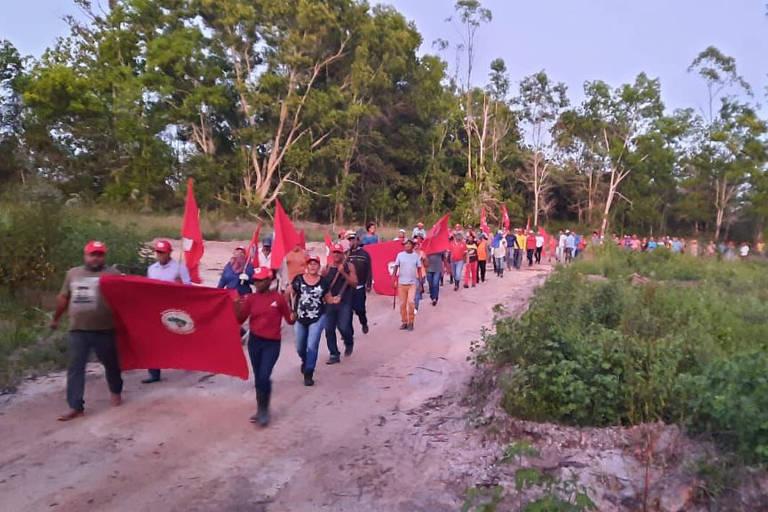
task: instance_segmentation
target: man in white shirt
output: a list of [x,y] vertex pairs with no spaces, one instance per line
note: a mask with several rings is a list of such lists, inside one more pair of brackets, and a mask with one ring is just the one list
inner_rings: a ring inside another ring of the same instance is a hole
[[406,240],[404,246],[404,250],[397,255],[393,272],[393,276],[396,276],[402,323],[401,330],[407,330],[412,331],[414,327],[415,313],[415,305],[416,287],[420,284],[423,277],[423,266],[421,256],[414,251],[415,243],[411,240]]
[[535,260],[537,264],[541,264],[541,258],[545,241],[544,236],[538,231],[535,237],[536,239]]
[[427,234],[424,228],[424,224],[420,221],[413,230],[412,233],[412,238],[414,239],[419,236],[423,239],[425,239]]
[[[163,281],[181,283],[187,285],[191,283],[188,269],[184,264],[171,258],[172,246],[170,242],[166,240],[160,240],[155,243],[155,248],[156,261],[147,269],[147,278]],[[149,377],[141,382],[147,384],[157,382],[161,380],[161,369],[148,369]]]

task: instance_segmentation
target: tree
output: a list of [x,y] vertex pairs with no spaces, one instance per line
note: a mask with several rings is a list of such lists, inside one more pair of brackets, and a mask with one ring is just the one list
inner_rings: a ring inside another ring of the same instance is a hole
[[528,144],[528,161],[526,167],[521,170],[521,180],[529,186],[533,196],[533,218],[535,227],[539,225],[539,214],[547,210],[544,206],[550,178],[551,168],[557,147],[552,138],[551,132],[561,112],[568,106],[567,89],[563,83],[552,83],[544,70],[523,79],[520,84],[519,95],[515,102],[521,107],[518,113]]

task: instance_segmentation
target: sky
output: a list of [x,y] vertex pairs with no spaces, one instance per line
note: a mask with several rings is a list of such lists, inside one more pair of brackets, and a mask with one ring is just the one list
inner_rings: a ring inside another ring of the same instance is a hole
[[[491,60],[497,57],[504,59],[515,87],[522,77],[544,69],[553,80],[565,82],[573,99],[579,101],[585,80],[601,79],[614,86],[629,82],[641,71],[661,80],[663,98],[669,108],[689,107],[701,108],[705,101],[705,88],[701,81],[685,71],[699,52],[711,44],[736,59],[738,70],[754,88],[757,102],[765,103],[768,83],[768,19],[765,0],[484,0],[482,4],[493,12],[493,20],[478,31],[476,44],[477,52],[473,82],[484,85]],[[0,0],[0,37],[11,40],[23,54],[38,56],[59,37],[68,33],[62,16],[78,13],[71,0]],[[422,53],[434,53],[432,42],[440,37],[454,45],[462,41],[455,25],[445,20],[453,14],[454,0],[386,0],[382,2],[393,5],[417,26],[423,37]],[[442,56],[453,66],[456,53],[449,52]]]

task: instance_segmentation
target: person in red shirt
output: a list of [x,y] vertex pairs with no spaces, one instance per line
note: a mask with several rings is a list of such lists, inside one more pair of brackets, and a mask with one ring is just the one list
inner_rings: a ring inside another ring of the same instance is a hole
[[254,268],[253,279],[256,292],[244,298],[239,298],[235,304],[239,323],[249,319],[250,334],[248,344],[248,351],[254,375],[257,400],[257,413],[250,418],[251,423],[259,423],[263,428],[269,424],[269,405],[271,394],[271,374],[279,357],[281,342],[281,323],[283,318],[291,325],[295,323],[296,315],[291,310],[284,296],[276,291],[270,289],[274,273],[267,267]]
[[461,234],[454,234],[453,239],[450,244],[450,256],[454,287],[455,291],[459,290],[462,274],[466,259],[467,253],[467,247]]
[[526,240],[526,244],[527,258],[529,263],[529,267],[533,265],[534,254],[536,249],[536,237],[533,231],[529,230],[527,234]]

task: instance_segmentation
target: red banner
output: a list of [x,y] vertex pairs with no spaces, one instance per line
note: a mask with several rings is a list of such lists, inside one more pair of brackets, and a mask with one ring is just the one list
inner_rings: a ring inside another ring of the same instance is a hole
[[481,210],[480,221],[480,225],[481,231],[487,235],[490,235],[490,229],[487,223],[487,219],[485,206],[484,208],[483,206]]
[[258,249],[259,237],[262,226],[262,223],[259,223],[256,229],[253,234],[251,241],[248,245],[246,255],[248,264],[254,261],[258,261],[257,252],[258,254]]
[[368,245],[364,248],[370,255],[372,263],[373,288],[378,295],[392,296],[396,295],[396,291],[393,285],[393,281],[392,272],[397,254],[404,250],[402,242],[398,241],[391,241]]
[[187,191],[182,230],[182,245],[184,256],[184,262],[190,274],[191,281],[198,284],[202,282],[199,271],[199,264],[204,252],[204,248],[202,235],[200,227],[198,206],[195,199],[193,187],[194,180],[189,177],[187,185]]
[[449,218],[450,214],[446,214],[437,221],[437,222],[429,231],[421,247],[425,254],[430,254],[441,253],[449,249]]
[[283,208],[279,200],[276,200],[274,223],[274,235],[271,258],[270,260],[272,269],[279,269],[286,254],[298,245],[301,245],[301,239],[293,224]]
[[238,322],[235,317],[230,291],[204,287],[187,286],[135,276],[105,275],[100,280],[100,290],[113,311],[121,369],[126,370],[153,368],[170,368],[230,375],[244,379],[248,379],[248,367],[241,345]]
[[543,254],[547,254],[549,253],[550,241],[550,236],[546,231],[544,228],[539,227],[538,231],[538,235],[543,237],[544,239],[544,245]]
[[509,230],[510,228],[510,219],[506,205],[502,204],[502,224],[505,230]]

